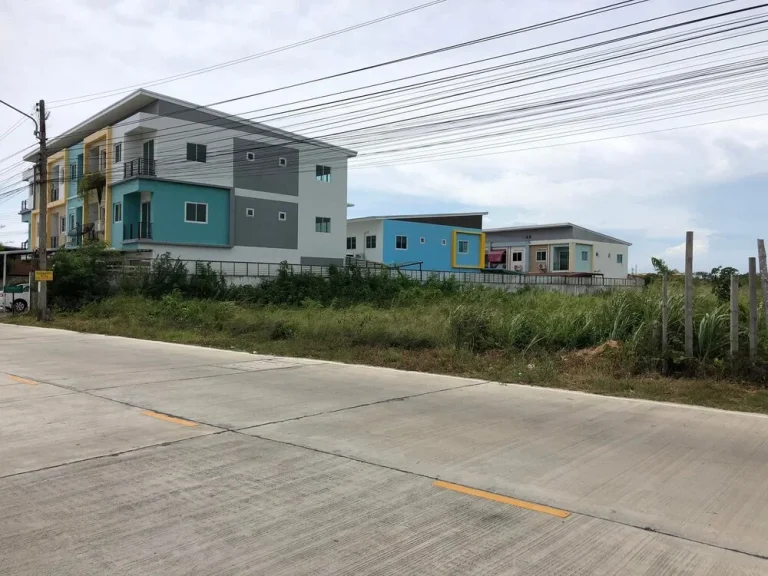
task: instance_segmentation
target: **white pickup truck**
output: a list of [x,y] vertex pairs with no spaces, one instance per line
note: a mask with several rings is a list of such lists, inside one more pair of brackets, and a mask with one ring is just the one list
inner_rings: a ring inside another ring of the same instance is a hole
[[25,312],[29,309],[30,303],[30,288],[29,284],[21,284],[23,285],[10,286],[6,287],[7,291],[0,291],[0,308],[8,312],[21,313]]

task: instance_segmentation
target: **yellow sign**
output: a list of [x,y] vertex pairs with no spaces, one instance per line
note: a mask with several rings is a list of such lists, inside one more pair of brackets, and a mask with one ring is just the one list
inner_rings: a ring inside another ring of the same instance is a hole
[[53,281],[53,271],[50,270],[44,271],[37,270],[39,271],[35,271],[34,276],[35,281],[41,282],[46,282]]

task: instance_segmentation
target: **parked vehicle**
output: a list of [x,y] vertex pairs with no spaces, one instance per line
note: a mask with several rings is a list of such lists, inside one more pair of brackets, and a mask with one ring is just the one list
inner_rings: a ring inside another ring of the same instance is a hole
[[0,293],[0,304],[6,312],[21,313],[26,312],[30,306],[30,288],[29,284],[20,284],[22,285],[6,286],[4,291]]

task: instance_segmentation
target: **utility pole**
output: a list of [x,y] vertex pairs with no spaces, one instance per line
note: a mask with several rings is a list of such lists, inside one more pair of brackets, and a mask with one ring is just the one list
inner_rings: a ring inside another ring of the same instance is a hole
[[[41,99],[38,104],[39,124],[38,136],[39,140],[39,166],[38,170],[40,185],[38,197],[40,202],[39,213],[40,223],[38,227],[38,270],[43,271],[47,270],[47,213],[48,193],[46,127],[45,101]],[[45,321],[50,320],[47,302],[47,282],[39,282],[38,299],[38,320]]]
[[[37,106],[39,124],[33,117],[5,101],[0,99],[0,103],[8,107],[32,120],[36,125],[35,135],[39,140],[38,178],[39,189],[37,198],[40,204],[39,209],[40,224],[38,228],[38,247],[39,257],[38,270],[47,270],[47,206],[48,196],[46,187],[47,179],[46,118],[44,100],[40,100]],[[38,297],[38,319],[43,320],[49,320],[49,315],[47,305],[47,287],[45,282],[41,282]]]

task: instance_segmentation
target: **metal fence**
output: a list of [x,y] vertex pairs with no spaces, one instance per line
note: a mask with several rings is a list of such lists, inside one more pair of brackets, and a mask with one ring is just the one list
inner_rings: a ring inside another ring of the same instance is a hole
[[[441,280],[451,279],[462,284],[532,285],[598,286],[605,287],[640,287],[644,285],[644,280],[640,278],[608,278],[601,276],[570,276],[562,274],[544,274],[522,275],[497,272],[396,269],[396,268],[373,269],[359,268],[363,273],[376,274],[387,274],[393,277],[406,277],[424,282],[430,279]],[[213,270],[228,278],[272,278],[277,276],[282,268],[294,274],[305,273],[318,275],[327,277],[330,273],[331,266],[229,261],[195,260],[180,260],[192,275],[202,266],[208,265]]]

